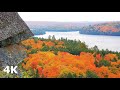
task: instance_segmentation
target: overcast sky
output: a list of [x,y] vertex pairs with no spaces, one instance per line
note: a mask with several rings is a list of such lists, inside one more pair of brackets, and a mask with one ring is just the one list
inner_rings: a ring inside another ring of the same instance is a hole
[[20,16],[21,16],[24,21],[50,21],[65,22],[73,22],[88,21],[120,21],[120,12],[18,12]]

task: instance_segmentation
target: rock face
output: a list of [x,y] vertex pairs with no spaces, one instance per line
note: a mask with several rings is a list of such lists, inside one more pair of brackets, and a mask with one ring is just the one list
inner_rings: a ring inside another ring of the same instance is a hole
[[24,60],[22,59],[26,57],[26,54],[24,50],[24,47],[20,45],[14,44],[15,45],[10,45],[6,47],[0,48],[0,66],[4,67],[7,66],[13,66],[18,64],[22,61],[20,60]]
[[19,44],[19,42],[28,38],[34,35],[32,34],[34,33],[32,33],[27,25],[21,18],[17,12],[0,12],[0,67],[5,67],[7,65],[16,65],[23,60],[23,58],[27,57],[26,56],[26,52],[25,54],[24,48],[23,46]]

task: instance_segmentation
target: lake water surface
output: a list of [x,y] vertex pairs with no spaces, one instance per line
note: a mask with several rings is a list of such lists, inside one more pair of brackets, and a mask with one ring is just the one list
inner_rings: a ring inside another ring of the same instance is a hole
[[94,47],[96,44],[100,50],[103,49],[108,49],[112,51],[119,51],[120,53],[120,36],[111,36],[97,35],[90,35],[80,34],[79,31],[67,32],[48,32],[50,31],[46,32],[46,34],[42,35],[35,35],[35,37],[39,37],[48,38],[49,35],[53,36],[54,34],[55,36],[55,38],[58,39],[62,37],[65,38],[73,40],[77,39],[75,40],[79,40],[86,43],[90,49],[90,47]]

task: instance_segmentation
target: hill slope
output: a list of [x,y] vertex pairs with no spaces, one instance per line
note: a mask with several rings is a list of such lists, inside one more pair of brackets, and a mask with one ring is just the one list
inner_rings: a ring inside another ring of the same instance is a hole
[[120,34],[120,22],[107,22],[105,23],[104,23],[92,25],[87,26],[82,28],[80,31],[81,34],[86,34],[99,35],[112,35],[119,36]]

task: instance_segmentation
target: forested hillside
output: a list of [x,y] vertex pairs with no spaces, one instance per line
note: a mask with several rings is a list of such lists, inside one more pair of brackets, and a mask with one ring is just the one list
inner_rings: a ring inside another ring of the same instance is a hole
[[107,22],[105,23],[104,23],[92,25],[87,26],[82,28],[80,31],[81,34],[85,34],[96,35],[110,35],[119,36],[120,34],[120,22]]

